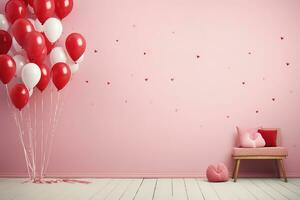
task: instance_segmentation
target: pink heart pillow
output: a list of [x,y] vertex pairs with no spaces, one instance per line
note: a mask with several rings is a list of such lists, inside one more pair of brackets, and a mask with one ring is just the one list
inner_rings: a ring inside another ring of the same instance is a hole
[[206,171],[206,175],[209,182],[224,182],[229,180],[229,175],[228,168],[222,163],[221,163],[215,166],[210,164]]
[[241,128],[237,127],[239,144],[241,147],[248,148],[264,147],[266,143],[265,142],[265,141],[261,135],[262,134],[258,133],[258,129],[254,128]]

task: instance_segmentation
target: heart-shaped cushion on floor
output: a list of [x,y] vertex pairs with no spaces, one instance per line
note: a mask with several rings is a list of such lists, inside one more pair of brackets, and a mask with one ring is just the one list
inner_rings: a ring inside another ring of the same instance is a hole
[[209,166],[206,171],[206,175],[209,182],[224,182],[229,180],[229,175],[228,168],[224,165],[226,164],[221,163],[216,165],[209,165]]

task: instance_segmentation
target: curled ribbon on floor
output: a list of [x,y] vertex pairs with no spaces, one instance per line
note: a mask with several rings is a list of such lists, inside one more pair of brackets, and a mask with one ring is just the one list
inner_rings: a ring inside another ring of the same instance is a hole
[[30,180],[22,182],[24,183],[31,182],[38,184],[45,184],[62,183],[72,183],[72,184],[76,183],[85,184],[89,184],[93,182],[83,180],[71,179],[64,179],[58,178],[56,179],[35,179],[34,181]]

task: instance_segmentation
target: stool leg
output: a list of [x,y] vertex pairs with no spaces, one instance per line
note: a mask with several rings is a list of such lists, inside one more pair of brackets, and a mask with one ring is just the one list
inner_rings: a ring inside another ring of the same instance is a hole
[[279,178],[282,178],[283,177],[282,172],[281,164],[280,163],[280,159],[276,159],[275,161],[276,161],[277,168],[278,170]]
[[234,172],[234,182],[236,182],[238,175],[240,164],[240,159],[237,159],[236,162],[236,164]]
[[283,177],[285,182],[287,182],[287,179],[284,165],[283,159],[279,159],[279,161],[282,173]]
[[232,178],[234,178],[235,170],[236,172],[237,161],[238,160],[234,159],[234,166],[232,174]]

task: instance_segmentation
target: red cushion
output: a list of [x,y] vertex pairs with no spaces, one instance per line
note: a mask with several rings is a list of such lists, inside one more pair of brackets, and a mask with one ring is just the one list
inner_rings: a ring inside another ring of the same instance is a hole
[[277,130],[270,130],[260,129],[257,131],[261,134],[264,139],[266,143],[265,147],[276,147],[277,145],[276,140],[277,142]]

